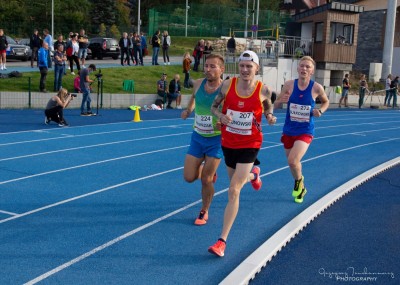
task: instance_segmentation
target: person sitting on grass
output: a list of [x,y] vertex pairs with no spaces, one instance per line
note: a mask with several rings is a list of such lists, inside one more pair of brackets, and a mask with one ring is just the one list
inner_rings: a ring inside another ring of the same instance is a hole
[[167,79],[167,74],[165,73],[163,73],[160,80],[157,81],[157,94],[163,99],[163,103],[165,104],[167,100],[168,95],[168,91],[167,84],[168,84]]
[[181,105],[181,93],[180,76],[179,74],[175,74],[174,79],[171,80],[169,86],[169,92],[167,109],[172,109],[172,108],[171,104],[173,100],[176,100],[176,103],[177,109],[182,109]]
[[45,124],[49,124],[52,121],[56,122],[60,127],[70,126],[69,125],[64,118],[63,114],[63,110],[66,108],[76,95],[71,95],[73,94],[68,93],[67,89],[63,88],[61,88],[58,92],[57,94],[50,98],[50,99],[47,104],[45,111]]

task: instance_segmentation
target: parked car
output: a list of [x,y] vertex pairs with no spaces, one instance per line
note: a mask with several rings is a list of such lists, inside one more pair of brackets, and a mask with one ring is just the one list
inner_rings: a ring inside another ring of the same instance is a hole
[[114,59],[118,59],[120,55],[120,49],[118,45],[118,41],[117,40],[113,38],[97,37],[98,38],[94,38],[90,39],[90,42],[88,47],[91,51],[92,57],[93,59],[97,58],[99,59],[103,59],[103,57],[111,57]]
[[13,39],[11,37],[7,36],[6,36],[8,43],[8,47],[6,51],[7,59],[15,59],[19,60],[26,61],[31,57],[32,52],[30,47],[25,45],[19,44]]
[[18,39],[18,44],[28,46],[30,47],[30,39],[28,38],[23,38],[19,40]]

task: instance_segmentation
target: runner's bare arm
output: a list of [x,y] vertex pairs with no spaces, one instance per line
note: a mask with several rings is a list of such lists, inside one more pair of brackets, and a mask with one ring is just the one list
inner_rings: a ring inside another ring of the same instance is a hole
[[185,120],[186,119],[188,118],[193,111],[195,107],[195,91],[193,91],[193,93],[190,98],[186,109],[187,110],[183,110],[181,114],[181,118]]
[[226,84],[228,80],[227,80],[223,82],[219,92],[216,96],[211,106],[211,110],[212,114],[218,118],[220,121],[224,114],[220,111],[219,106],[221,105],[225,98],[225,93],[228,85]]
[[275,124],[276,120],[276,117],[273,115],[274,105],[271,100],[272,92],[266,85],[264,85],[261,91],[261,98],[263,106],[264,112],[264,114],[268,122],[268,124],[272,125]]
[[288,102],[290,96],[292,92],[293,88],[294,81],[293,80],[289,80],[284,83],[284,85],[276,99],[275,104],[279,105],[280,104]]
[[321,105],[319,109],[314,108],[313,113],[314,116],[317,117],[321,117],[324,112],[328,109],[329,105],[329,100],[325,92],[323,87],[319,83],[315,83],[313,89],[313,97],[314,99],[319,98],[320,102],[321,100]]
[[198,79],[193,82],[193,92],[187,106],[186,110],[183,110],[181,114],[181,118],[184,119],[185,119],[190,116],[190,114],[194,111],[195,105],[195,98],[198,88],[200,87],[203,80],[204,79]]

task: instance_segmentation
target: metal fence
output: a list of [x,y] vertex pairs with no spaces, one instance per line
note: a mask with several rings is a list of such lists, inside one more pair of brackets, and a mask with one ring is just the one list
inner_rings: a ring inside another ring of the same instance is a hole
[[232,7],[204,4],[199,4],[191,3],[186,18],[186,12],[184,3],[181,5],[165,5],[149,10],[149,20],[148,33],[153,35],[156,30],[166,30],[171,34],[179,36],[202,37],[220,37],[222,34],[227,36],[233,33],[238,37],[250,36],[255,37],[268,36],[272,36],[278,26],[283,31],[287,22],[292,20],[288,15],[282,15],[276,12],[265,10],[259,10],[259,16],[258,25],[254,24],[256,23],[254,12],[246,15],[246,9],[240,9]]

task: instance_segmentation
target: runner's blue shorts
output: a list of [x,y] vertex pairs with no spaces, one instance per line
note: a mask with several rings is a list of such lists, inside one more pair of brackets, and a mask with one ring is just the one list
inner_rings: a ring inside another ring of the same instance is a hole
[[204,137],[200,135],[195,131],[193,131],[189,148],[187,154],[191,155],[198,158],[202,158],[205,156],[221,159],[223,155],[221,147],[221,137],[220,135],[212,137]]

